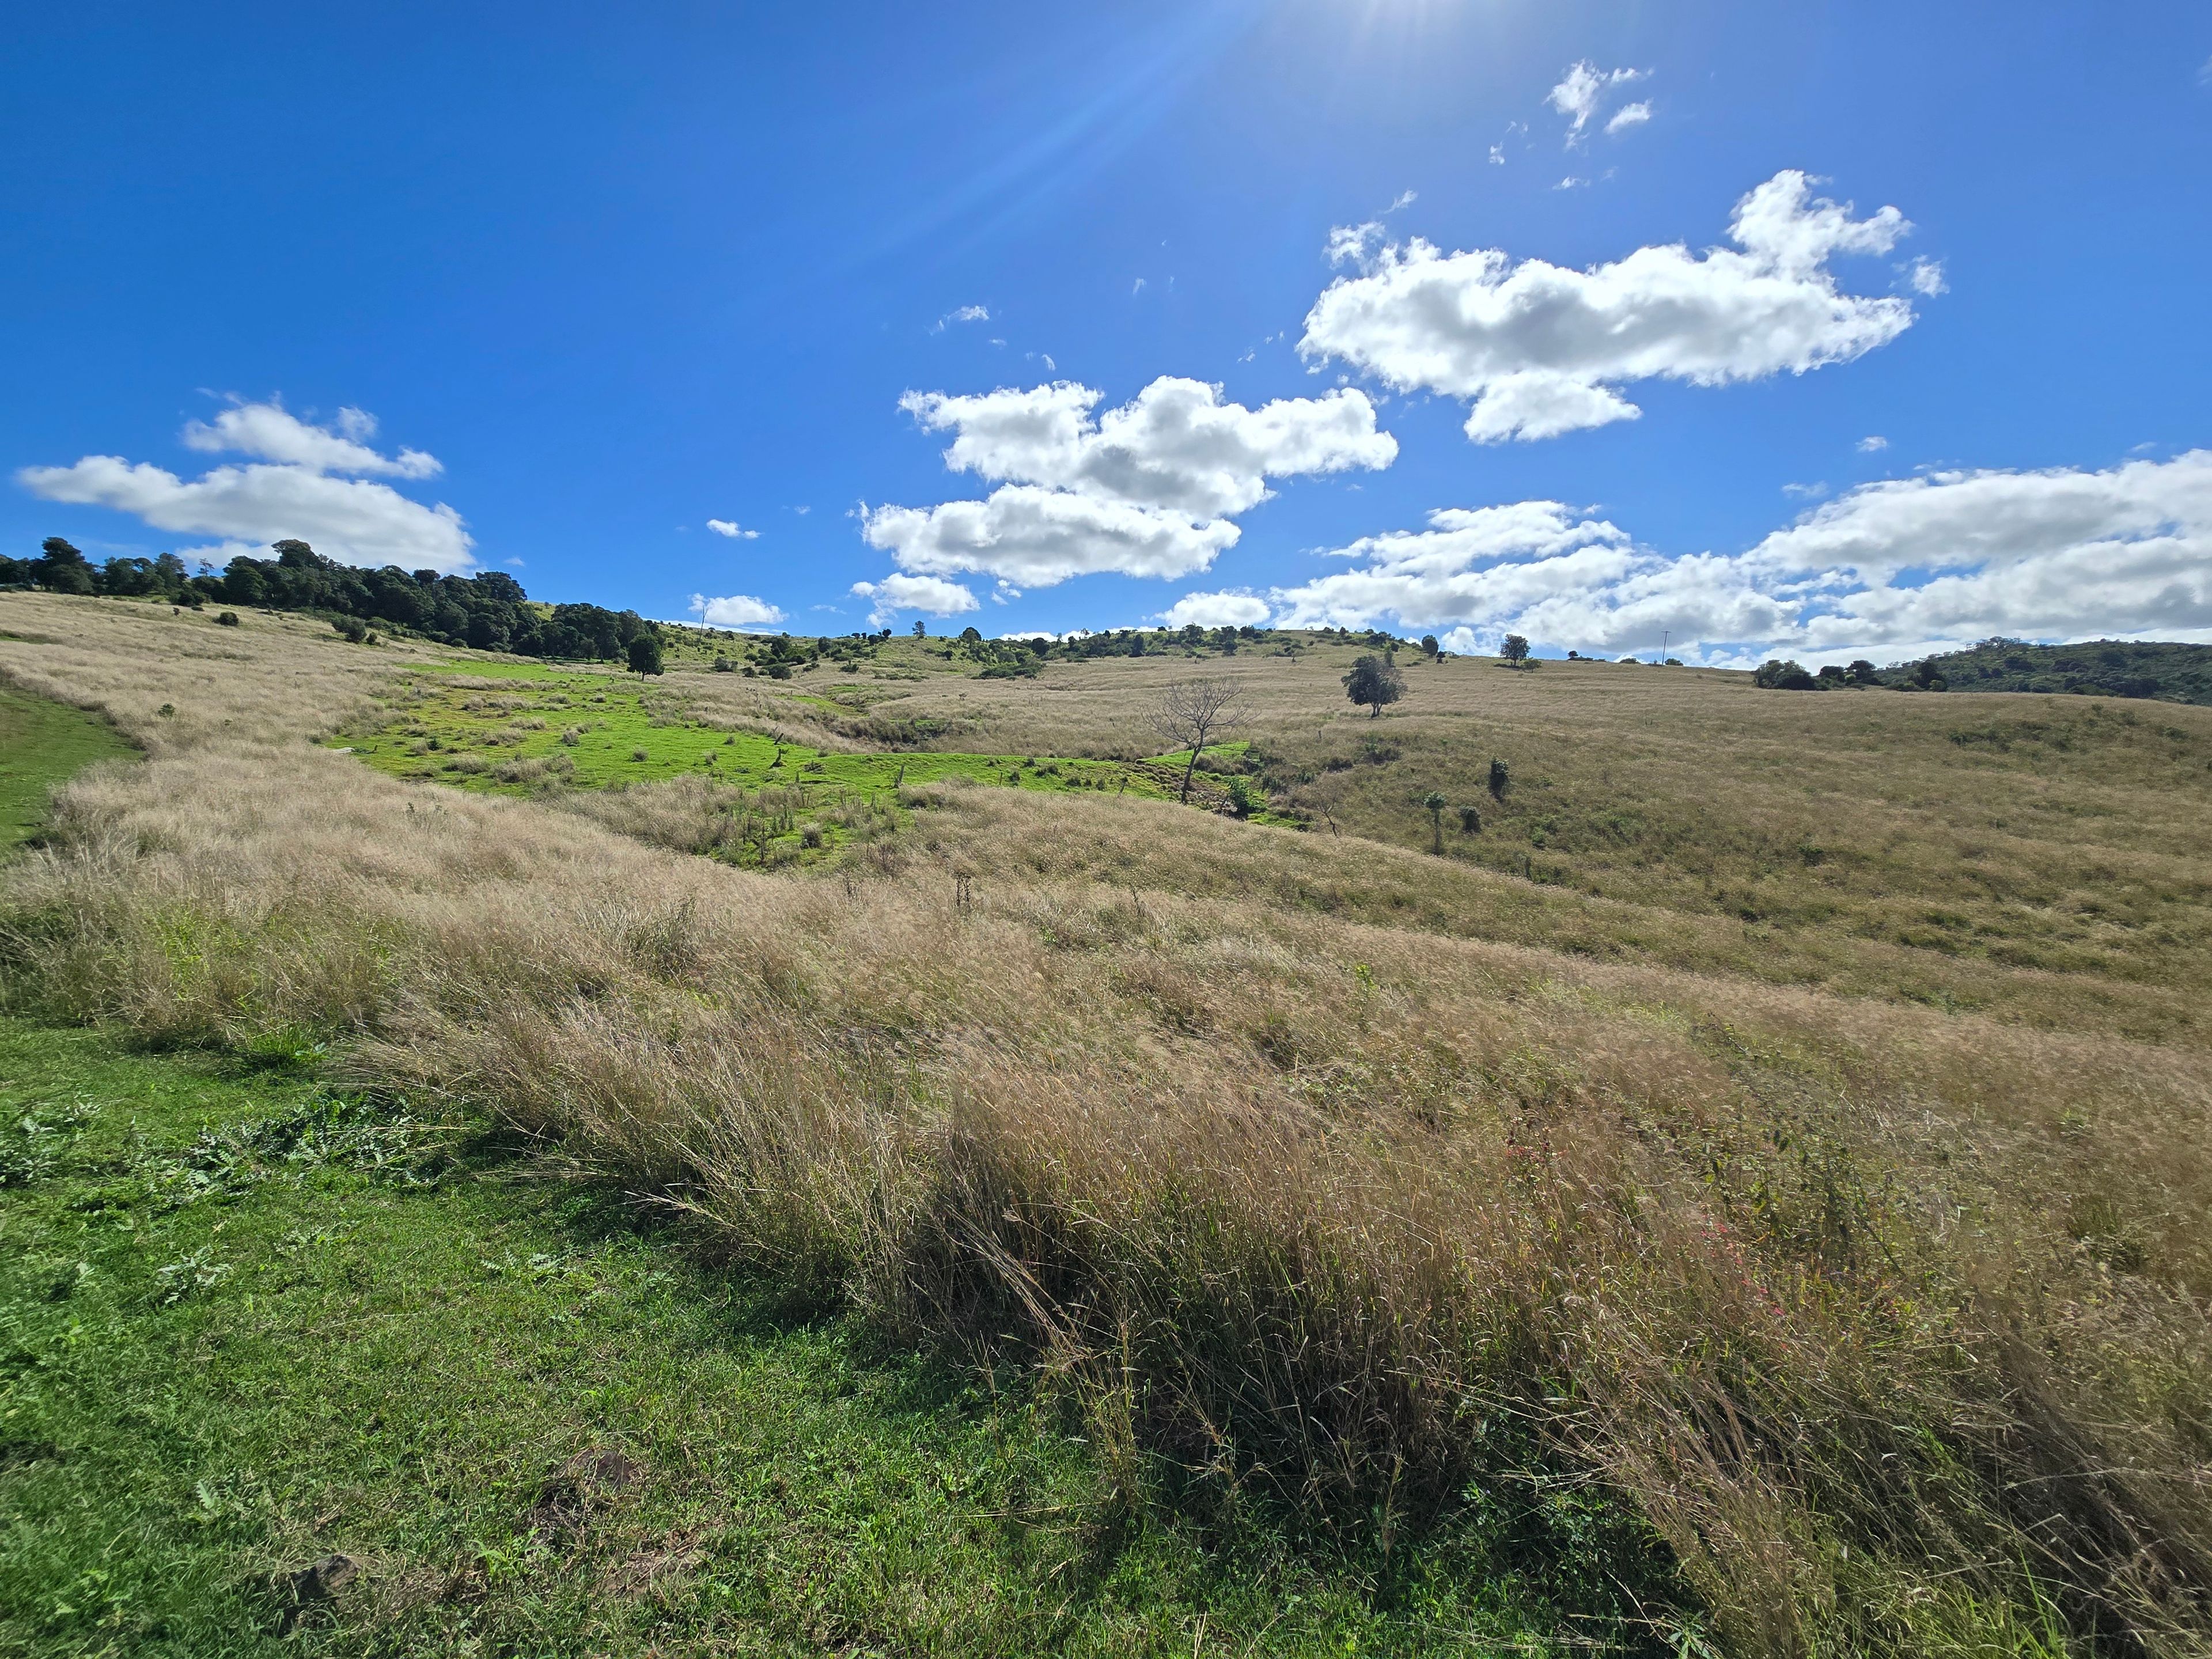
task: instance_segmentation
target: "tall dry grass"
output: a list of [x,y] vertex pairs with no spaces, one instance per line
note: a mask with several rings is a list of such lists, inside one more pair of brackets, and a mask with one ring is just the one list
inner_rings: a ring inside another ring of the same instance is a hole
[[[1241,686],[1246,724],[1275,804],[1310,814],[1316,830],[1417,849],[1431,842],[1430,793],[1480,814],[1480,832],[1443,836],[1448,861],[1521,877],[1546,892],[1516,906],[1599,948],[1667,955],[1675,937],[1705,967],[2166,1042],[2205,1042],[2212,1028],[2212,863],[2198,827],[2212,807],[2212,709],[2090,698],[1854,690],[1812,695],[1759,692],[1741,675],[1581,661],[1511,672],[1486,659],[1403,658],[1409,696],[1377,722],[1346,703],[1337,678],[1364,646],[1307,639],[1293,656],[1249,650],[1203,665]],[[738,695],[798,721],[866,722],[927,747],[1134,757],[1154,747],[1150,720],[1166,684],[1194,669],[1182,654],[1053,665],[1036,680],[963,678],[925,642],[883,647],[903,678],[819,672],[790,691],[744,681]],[[1431,876],[1419,908],[1451,926],[1443,894],[1500,890]],[[1486,787],[1492,760],[1505,761],[1513,783],[1501,800]],[[1593,926],[1589,896],[1632,906]]]
[[[246,741],[216,729],[64,791],[51,846],[6,873],[0,939],[9,997],[53,1016],[117,1022],[163,1042],[237,1042],[280,1026],[328,1033],[364,1083],[483,1103],[696,1216],[744,1256],[915,1338],[1036,1374],[1085,1409],[1109,1464],[1169,1459],[1208,1491],[1256,1488],[1394,1535],[1481,1494],[1592,1481],[1647,1521],[1734,1652],[1959,1652],[2042,1612],[2087,1644],[2161,1655],[2206,1650],[2212,1577],[2212,1061],[2189,1051],[1321,915],[1255,880],[1234,895],[1177,890],[1179,870],[1314,847],[1158,804],[953,790],[920,794],[905,855],[816,880],[760,876],[673,853],[544,804],[405,787],[301,742]],[[167,699],[160,651],[119,647],[43,668],[49,687],[128,712]],[[1085,840],[1133,849],[1109,880],[1015,857]],[[255,708],[277,665],[241,664],[227,707]],[[1352,859],[1410,883],[1420,855],[1360,845]],[[296,731],[322,721],[295,678],[280,682]]]

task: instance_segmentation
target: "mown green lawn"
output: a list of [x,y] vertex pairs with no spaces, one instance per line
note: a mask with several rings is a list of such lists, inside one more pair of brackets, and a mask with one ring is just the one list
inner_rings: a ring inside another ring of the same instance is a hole
[[95,761],[132,754],[132,747],[98,717],[0,684],[0,854],[32,834],[45,817],[50,786]]
[[[129,1053],[98,1035],[0,1024],[0,1653],[202,1656],[271,1653],[1474,1653],[1535,1640],[1541,1605],[1447,1540],[1392,1558],[1302,1552],[1262,1518],[1199,1528],[1115,1503],[1072,1424],[1016,1400],[994,1401],[924,1357],[883,1353],[839,1318],[781,1307],[742,1273],[707,1265],[663,1219],[586,1181],[556,1176],[487,1123],[431,1123],[397,1103],[351,1101],[289,1065]],[[357,1572],[334,1598],[299,1606],[283,1576],[338,1554]]]

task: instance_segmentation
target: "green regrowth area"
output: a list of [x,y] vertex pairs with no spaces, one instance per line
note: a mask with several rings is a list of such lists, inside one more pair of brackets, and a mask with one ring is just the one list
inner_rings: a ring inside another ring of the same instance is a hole
[[0,684],[0,854],[30,836],[46,818],[50,788],[93,762],[135,754],[131,745],[96,716]]
[[[1449,1654],[1564,1650],[1560,1613],[1591,1589],[1527,1577],[1481,1528],[1354,1556],[1291,1537],[1253,1511],[1198,1528],[1163,1505],[1124,1502],[1073,1419],[1035,1401],[983,1389],[922,1358],[889,1354],[843,1318],[780,1307],[763,1287],[686,1249],[679,1226],[587,1182],[531,1180],[532,1149],[485,1122],[332,1091],[304,1036],[231,1058],[127,1052],[101,1036],[0,1020],[0,1653],[173,1656],[474,1652]],[[1536,1521],[1563,1541],[1592,1518],[1569,1492]],[[1631,1626],[1618,1615],[1589,1627],[1618,1640]]]
[[[1062,757],[921,751],[853,753],[816,748],[741,726],[718,726],[657,703],[656,690],[616,674],[565,672],[530,665],[467,665],[465,670],[412,676],[386,705],[386,718],[333,740],[392,775],[518,795],[562,787],[605,790],[691,778],[748,793],[739,807],[763,826],[760,836],[742,842],[766,860],[833,848],[895,812],[896,791],[951,781],[1052,793],[1087,792],[1177,799],[1189,751],[1136,763]],[[1245,805],[1243,816],[1270,822],[1264,799],[1250,784],[1200,769],[1193,777],[1192,800],[1203,806]],[[834,709],[824,698],[793,696],[791,702]],[[1243,746],[1222,744],[1207,753],[1227,757]]]

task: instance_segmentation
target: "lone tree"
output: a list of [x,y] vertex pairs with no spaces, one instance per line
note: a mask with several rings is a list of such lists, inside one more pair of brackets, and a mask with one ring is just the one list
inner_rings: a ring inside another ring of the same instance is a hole
[[1370,654],[1356,658],[1349,672],[1342,677],[1348,699],[1356,705],[1370,708],[1370,718],[1378,717],[1382,707],[1403,698],[1405,686],[1402,677],[1393,665],[1382,659]]
[[1447,803],[1446,797],[1439,792],[1431,791],[1424,799],[1422,804],[1430,813],[1432,822],[1432,852],[1440,855],[1443,852],[1443,813]]
[[1424,635],[1419,641],[1419,647],[1425,659],[1432,662],[1437,659],[1441,651],[1440,642],[1435,635]]
[[1234,681],[1220,676],[1173,681],[1166,686],[1153,715],[1153,725],[1172,750],[1188,746],[1190,753],[1177,799],[1186,802],[1199,757],[1206,745],[1240,724],[1242,688]]
[[1501,654],[1507,663],[1516,668],[1523,667],[1529,659],[1530,648],[1528,641],[1523,636],[1516,635],[1507,635],[1503,642]]
[[1488,766],[1487,787],[1493,799],[1502,802],[1510,784],[1510,774],[1508,766],[1503,760],[1493,758]]
[[626,647],[628,665],[631,672],[644,675],[660,675],[663,672],[663,653],[661,642],[658,635],[648,630],[634,635]]

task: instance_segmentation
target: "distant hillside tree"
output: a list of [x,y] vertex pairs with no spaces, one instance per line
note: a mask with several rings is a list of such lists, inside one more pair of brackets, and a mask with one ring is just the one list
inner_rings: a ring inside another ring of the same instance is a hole
[[648,632],[635,635],[626,645],[627,663],[630,671],[641,675],[660,675],[664,672],[663,647],[658,635]]
[[1801,665],[1793,659],[1769,659],[1754,672],[1753,684],[1760,688],[1799,690],[1815,690],[1822,689],[1820,682]]
[[1190,752],[1177,798],[1186,802],[1200,754],[1206,745],[1241,723],[1241,689],[1235,681],[1218,676],[1171,682],[1164,690],[1153,715],[1153,725],[1171,750],[1188,747]]
[[1530,657],[1530,642],[1522,635],[1510,634],[1505,636],[1501,647],[1501,654],[1508,664],[1516,668],[1523,666]]
[[1355,659],[1349,672],[1341,678],[1349,700],[1356,705],[1369,707],[1371,719],[1379,716],[1382,708],[1401,699],[1405,693],[1402,675],[1383,659],[1366,654]]
[[32,562],[33,580],[40,586],[59,593],[88,594],[97,591],[91,567],[81,550],[61,537],[49,537],[43,542],[40,556]]

